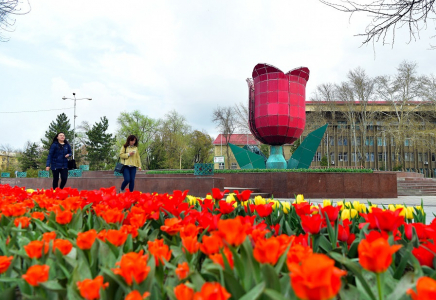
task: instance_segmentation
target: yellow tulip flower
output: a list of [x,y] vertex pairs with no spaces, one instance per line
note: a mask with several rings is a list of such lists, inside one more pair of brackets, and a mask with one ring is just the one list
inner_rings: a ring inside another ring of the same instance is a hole
[[361,213],[367,213],[367,209],[365,204],[360,204],[358,208],[358,211]]
[[414,208],[412,207],[406,207],[405,211],[405,215],[407,219],[411,220],[415,217],[413,215],[414,211]]
[[344,209],[341,214],[341,219],[343,220],[347,219],[350,220],[350,219],[355,217],[357,214],[358,213],[356,209]]
[[254,198],[254,202],[256,205],[265,204],[266,204],[266,200],[261,196],[257,195],[259,196],[257,196]]
[[282,208],[284,213],[287,214],[290,212],[291,208],[291,206],[289,202],[283,202],[282,204]]
[[377,208],[377,205],[375,204],[371,204],[373,205],[369,206],[368,210],[371,214],[372,212],[372,208],[375,208],[373,207]]
[[226,202],[231,203],[229,202],[236,201],[235,197],[234,196],[235,194],[234,193],[230,193],[226,198]]
[[296,203],[299,204],[303,202],[307,202],[304,200],[304,196],[302,194],[298,194],[296,199]]
[[[280,201],[276,200],[272,200],[268,199],[268,203],[273,203],[272,208],[274,209],[278,209],[280,206]],[[290,205],[289,202],[288,205]],[[283,202],[282,205],[284,204]]]
[[316,205],[311,205],[311,207],[312,215],[319,214],[319,207]]
[[326,199],[324,200],[323,201],[323,207],[330,206],[332,205],[331,200]]
[[190,195],[187,195],[188,202],[190,205],[194,205],[198,203],[198,198],[195,197]]

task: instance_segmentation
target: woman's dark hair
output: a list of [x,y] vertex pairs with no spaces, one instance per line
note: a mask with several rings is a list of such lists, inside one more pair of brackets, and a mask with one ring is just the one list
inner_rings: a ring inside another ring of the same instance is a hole
[[[55,137],[53,139],[52,144],[56,142],[58,142],[58,138],[57,140],[59,134],[64,134],[65,136],[65,133],[64,132],[61,132],[57,133]],[[69,144],[66,138],[64,141],[65,144]]]
[[135,145],[137,148],[138,144],[138,140],[135,135],[129,135],[127,138],[125,145],[124,143],[124,148],[126,148],[130,145],[130,141],[136,140],[135,141],[134,147]]

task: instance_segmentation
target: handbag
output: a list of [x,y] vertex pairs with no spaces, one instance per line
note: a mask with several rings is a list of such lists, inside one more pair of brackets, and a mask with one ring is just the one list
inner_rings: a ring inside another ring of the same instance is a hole
[[77,169],[76,163],[75,159],[71,159],[69,160],[68,161],[68,170],[72,170]]
[[[76,162],[74,158],[71,157],[73,156],[68,156],[67,161],[67,166],[68,170],[72,170],[77,169]],[[70,146],[70,150],[71,152],[71,148]]]
[[[122,174],[124,170],[125,165],[121,163],[120,162],[120,157],[119,157],[115,167],[114,172],[120,173]],[[125,154],[126,152],[126,147],[125,149]]]

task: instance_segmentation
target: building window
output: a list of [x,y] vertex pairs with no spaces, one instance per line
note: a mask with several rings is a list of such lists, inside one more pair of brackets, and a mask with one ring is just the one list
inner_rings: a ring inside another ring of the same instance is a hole
[[394,161],[395,161],[395,153],[393,153],[395,152],[391,153],[391,160]]
[[361,144],[361,139],[360,137],[356,137],[356,139],[355,141],[353,137],[352,140],[352,146],[355,146],[357,143],[357,146],[360,146]]
[[237,163],[232,163],[231,165],[231,169],[237,169]]
[[374,152],[371,152],[370,155],[370,161],[373,162],[374,162],[375,157],[374,156]]
[[378,137],[377,140],[377,146],[386,146],[386,139],[381,138],[383,137]]
[[352,153],[351,156],[351,157],[352,160],[350,161],[355,162],[356,162],[356,153]]
[[423,157],[425,162],[428,162],[428,153],[424,153],[424,157]]
[[422,157],[423,159],[422,153],[418,153],[418,162],[422,162]]
[[334,161],[334,157],[335,159],[334,154],[334,152],[331,152],[330,155],[330,159],[333,164]]
[[365,161],[368,162],[369,162],[369,154],[367,151],[365,154]]
[[336,127],[339,128],[346,128],[346,126],[347,122],[345,121],[337,121],[338,126]]
[[224,169],[225,168],[225,164],[223,163],[219,163],[219,169]]
[[338,159],[339,161],[343,161],[342,152],[339,152],[338,155]]
[[412,163],[414,160],[414,152],[410,152],[409,154],[409,158]]
[[405,158],[404,159],[405,161],[409,161],[409,153],[407,152],[404,153]]
[[383,153],[382,152],[378,152],[378,161],[383,161]]
[[395,146],[396,145],[395,141],[393,137],[391,137],[391,142],[390,142],[392,146]]
[[365,144],[367,146],[373,146],[374,144],[374,137],[366,137]]
[[404,146],[411,146],[409,147],[413,146],[413,143],[411,139],[410,138],[406,138],[404,142]]
[[342,137],[338,137],[338,144],[337,142],[338,146],[342,146],[343,142]]
[[343,145],[346,146],[348,145],[348,139],[345,137],[343,140]]
[[333,146],[334,146],[334,137],[330,137],[330,145]]
[[436,157],[435,153],[432,153],[432,161],[435,162],[436,161]]
[[346,152],[344,152],[343,156],[343,160],[346,162],[348,162],[348,153]]
[[317,155],[317,161],[321,161],[321,152],[317,152],[316,157]]

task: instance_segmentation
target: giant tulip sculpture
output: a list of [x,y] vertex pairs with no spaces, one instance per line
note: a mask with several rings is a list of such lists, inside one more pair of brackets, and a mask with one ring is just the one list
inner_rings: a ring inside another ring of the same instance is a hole
[[253,70],[252,78],[247,79],[249,90],[249,124],[251,132],[261,143],[271,145],[271,155],[267,162],[266,168],[277,168],[286,169],[286,162],[283,156],[282,145],[292,143],[299,138],[303,131],[305,126],[305,92],[306,84],[309,78],[309,68],[303,67],[292,70],[285,74],[279,69],[271,65],[265,64],[257,64]]

